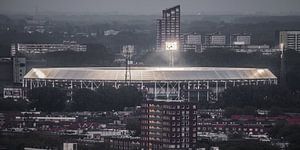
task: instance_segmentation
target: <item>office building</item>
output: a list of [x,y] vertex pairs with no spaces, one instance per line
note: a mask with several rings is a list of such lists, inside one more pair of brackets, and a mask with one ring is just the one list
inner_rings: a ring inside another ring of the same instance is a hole
[[201,52],[202,52],[201,49],[202,42],[201,40],[201,36],[200,34],[192,33],[193,34],[188,34],[184,35],[184,39],[183,50],[186,51]]
[[186,34],[185,37],[185,44],[189,44],[200,45],[202,44],[201,39],[201,35],[199,34],[194,33],[190,34]]
[[204,44],[207,45],[226,45],[226,36],[221,34],[208,34],[210,35],[205,35],[205,40]]
[[250,45],[251,43],[251,35],[247,34],[232,34],[230,37],[230,44],[233,45],[242,45],[240,46],[245,45]]
[[85,45],[78,44],[74,41],[64,41],[63,43],[59,44],[20,44],[22,43],[12,44],[11,47],[11,55],[13,56],[17,54],[17,53],[28,54],[42,54],[52,52],[69,51],[82,52],[86,52],[87,50],[87,46]]
[[179,5],[168,9],[163,10],[162,14],[163,14],[162,18],[161,19],[157,19],[156,34],[156,49],[159,51],[165,50],[166,45],[164,44],[167,42],[175,42],[177,43],[177,47],[180,47],[181,36],[180,31],[180,7]]
[[177,100],[176,101],[170,100],[150,100],[143,102],[141,111],[141,148],[146,150],[154,149],[158,150],[163,149],[190,149],[195,148],[196,144],[197,124],[197,107],[195,103],[185,101]]
[[284,48],[283,46],[284,49],[289,49],[293,50],[300,51],[300,31],[280,31],[279,34],[279,43],[277,44],[283,44]]

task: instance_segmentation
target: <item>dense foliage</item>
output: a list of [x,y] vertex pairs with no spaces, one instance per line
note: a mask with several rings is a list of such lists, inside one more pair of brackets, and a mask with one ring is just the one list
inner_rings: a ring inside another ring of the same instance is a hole
[[58,88],[46,87],[42,87],[40,88],[36,88],[29,91],[28,96],[31,102],[30,106],[32,107],[30,108],[36,108],[37,110],[44,111],[50,111],[48,112],[57,111],[62,111],[64,110],[67,98],[67,96],[66,91],[63,90]]

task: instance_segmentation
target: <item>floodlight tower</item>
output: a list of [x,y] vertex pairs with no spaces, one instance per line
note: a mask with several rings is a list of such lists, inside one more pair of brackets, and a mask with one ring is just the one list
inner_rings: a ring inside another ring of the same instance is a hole
[[284,47],[284,43],[280,43],[280,49],[281,53],[280,58],[281,63],[280,70],[280,85],[284,88],[286,88],[286,69],[285,62]]
[[164,44],[166,45],[166,50],[169,51],[170,56],[169,65],[170,67],[174,67],[174,51],[177,51],[178,49],[178,42],[176,41],[168,41]]
[[125,67],[126,67],[125,70],[125,82],[128,84],[126,85],[130,85],[131,81],[131,66],[133,63],[131,59],[134,53],[134,45],[124,45],[122,49],[123,56],[125,57],[125,64],[126,62]]

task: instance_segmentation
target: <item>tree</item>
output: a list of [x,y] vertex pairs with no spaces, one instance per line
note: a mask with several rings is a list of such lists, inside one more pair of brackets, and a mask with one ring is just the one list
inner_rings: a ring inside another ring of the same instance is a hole
[[100,99],[99,101],[99,97],[98,93],[92,90],[88,89],[77,89],[79,90],[75,90],[72,96],[73,96],[72,106],[72,110],[77,111],[100,111],[102,107],[103,103],[101,103]]
[[65,107],[67,99],[67,96],[66,91],[63,90],[58,88],[48,87],[42,87],[38,88],[35,88],[29,91],[28,96],[28,97],[31,102],[30,107],[32,108],[36,108],[37,110],[44,111],[50,111],[48,112],[57,111],[63,111]]

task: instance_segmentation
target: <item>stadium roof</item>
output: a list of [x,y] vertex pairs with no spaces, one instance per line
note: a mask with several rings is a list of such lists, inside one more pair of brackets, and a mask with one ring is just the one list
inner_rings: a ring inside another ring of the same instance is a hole
[[[170,80],[175,81],[181,81],[204,80],[234,80],[257,79],[277,79],[271,71],[267,69],[251,68],[226,68],[204,67],[131,67],[131,81],[166,81]],[[121,81],[125,79],[125,67],[82,67],[80,68],[33,68],[25,75],[24,79],[43,79],[66,80],[92,80]]]

